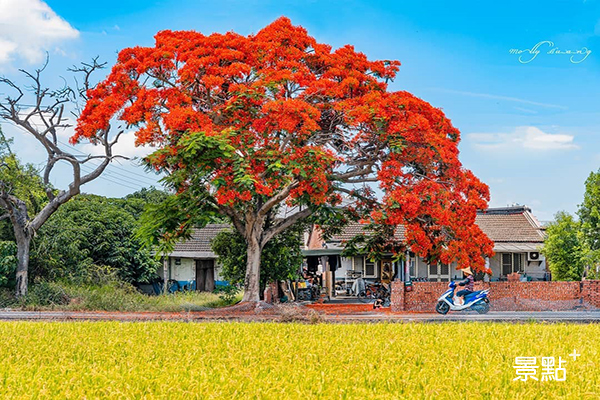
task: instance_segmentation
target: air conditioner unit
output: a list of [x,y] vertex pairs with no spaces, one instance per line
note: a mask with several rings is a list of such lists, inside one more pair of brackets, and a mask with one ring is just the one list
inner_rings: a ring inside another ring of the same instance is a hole
[[535,261],[540,261],[540,253],[538,252],[528,252],[527,255],[527,260],[528,262]]

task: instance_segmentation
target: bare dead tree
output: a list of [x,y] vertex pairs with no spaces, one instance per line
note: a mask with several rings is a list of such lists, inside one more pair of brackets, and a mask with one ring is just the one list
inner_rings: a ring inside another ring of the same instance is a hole
[[[74,88],[65,83],[64,87],[54,90],[43,85],[41,77],[48,63],[48,59],[43,67],[32,72],[21,70],[29,84],[21,86],[10,79],[0,76],[0,84],[7,88],[13,94],[0,101],[0,118],[13,124],[36,139],[43,147],[47,154],[42,176],[48,201],[42,209],[34,215],[27,207],[25,200],[17,197],[9,184],[3,181],[0,174],[0,219],[9,219],[13,227],[17,245],[16,296],[23,296],[27,293],[29,257],[31,240],[39,229],[59,207],[81,192],[81,186],[99,177],[113,159],[126,157],[113,154],[113,147],[124,132],[120,129],[116,134],[110,135],[110,126],[91,142],[104,150],[102,155],[79,155],[67,150],[59,140],[58,132],[71,126],[66,114],[71,113],[76,117],[80,109],[79,105],[87,100],[86,91],[94,86],[91,81],[92,74],[106,66],[96,58],[90,63],[84,63],[68,70],[75,75],[84,75],[80,81],[75,78]],[[67,162],[72,170],[72,179],[67,188],[60,190],[53,188],[50,182],[50,176],[58,162]],[[82,166],[86,166],[91,172],[82,171]],[[91,161],[99,161],[100,165],[90,164]]]

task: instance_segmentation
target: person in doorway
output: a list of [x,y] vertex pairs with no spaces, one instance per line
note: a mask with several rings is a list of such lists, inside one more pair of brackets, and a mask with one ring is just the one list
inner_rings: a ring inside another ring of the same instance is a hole
[[457,301],[457,305],[464,305],[464,296],[468,295],[474,291],[474,277],[471,269],[468,267],[460,270],[467,276],[463,281],[459,282],[457,287],[460,286],[464,286],[464,289],[457,292],[456,295]]

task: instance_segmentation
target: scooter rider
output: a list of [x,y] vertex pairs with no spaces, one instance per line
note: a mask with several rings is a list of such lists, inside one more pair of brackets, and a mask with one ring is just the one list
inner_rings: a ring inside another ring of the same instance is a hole
[[459,286],[464,286],[464,289],[457,292],[456,295],[459,300],[458,306],[464,304],[464,296],[469,294],[474,291],[474,279],[472,271],[469,267],[460,270],[467,276],[464,280],[458,283]]

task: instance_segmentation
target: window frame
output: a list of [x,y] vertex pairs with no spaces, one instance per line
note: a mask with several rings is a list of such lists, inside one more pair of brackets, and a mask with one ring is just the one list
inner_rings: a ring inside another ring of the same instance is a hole
[[360,271],[364,276],[365,266],[365,257],[361,256],[354,256],[352,259],[352,265],[353,271]]
[[[501,276],[505,277],[509,275],[505,272],[505,267],[510,266],[510,274],[514,273],[516,272],[520,274],[524,273],[524,257],[523,259],[525,253],[507,252],[501,253],[500,262]],[[510,256],[510,264],[505,263],[505,258],[506,254]],[[518,269],[514,268],[518,265]],[[518,262],[515,261],[518,260]]]
[[[427,273],[428,273],[427,277],[428,281],[433,282],[449,282],[451,279],[451,264],[443,264],[439,262],[435,264],[427,264]],[[431,268],[435,266],[437,274],[431,274]],[[447,273],[442,275],[442,268],[447,267]]]
[[[378,276],[378,261],[369,262],[365,257],[364,260],[364,265],[363,276],[366,278],[377,278]],[[373,267],[373,275],[368,275],[367,272],[367,265],[372,263]]]

